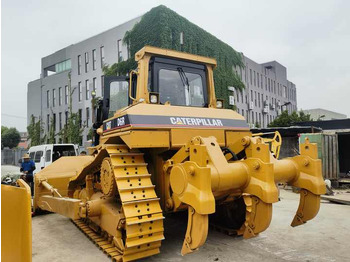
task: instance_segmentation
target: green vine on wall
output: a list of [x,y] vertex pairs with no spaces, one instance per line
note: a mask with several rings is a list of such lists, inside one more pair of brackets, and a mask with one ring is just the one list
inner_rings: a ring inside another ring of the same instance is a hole
[[[161,5],[152,9],[143,16],[140,22],[135,25],[132,30],[126,33],[123,42],[129,47],[130,57],[128,60],[108,66],[104,67],[104,72],[106,76],[117,75],[125,75],[132,69],[137,67],[134,57],[135,53],[146,45],[176,50],[208,57],[214,57],[217,61],[218,65],[214,72],[214,76],[216,96],[225,100],[225,107],[228,107],[228,97],[229,95],[228,86],[233,86],[238,90],[244,89],[245,87],[239,76],[234,69],[238,67],[243,68],[242,54],[237,52],[231,47],[217,38],[165,6]],[[180,43],[180,33],[183,33],[183,44]]]

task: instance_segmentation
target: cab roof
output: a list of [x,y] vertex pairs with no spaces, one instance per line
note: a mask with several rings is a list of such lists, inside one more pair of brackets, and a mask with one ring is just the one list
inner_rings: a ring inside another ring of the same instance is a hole
[[217,64],[216,59],[211,58],[182,52],[177,51],[173,50],[149,46],[145,46],[135,54],[135,61],[138,61],[143,58],[146,54],[153,55],[182,59],[190,61],[198,62],[209,65],[213,66],[213,68],[215,68]]

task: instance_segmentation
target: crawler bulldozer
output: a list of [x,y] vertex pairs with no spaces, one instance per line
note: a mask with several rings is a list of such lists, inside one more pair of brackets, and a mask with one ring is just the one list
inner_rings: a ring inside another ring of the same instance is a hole
[[320,195],[326,193],[321,171],[321,162],[317,158],[317,146],[307,141],[300,145],[300,155],[280,160],[278,156],[280,142],[277,138],[266,140],[262,136],[252,135],[244,117],[233,110],[223,108],[223,101],[215,97],[213,71],[216,66],[216,59],[170,50],[146,46],[134,55],[138,66],[126,76],[105,77],[103,96],[96,107],[94,143],[87,156],[62,157],[35,175],[34,209],[54,212],[68,217],[93,241],[115,261],[131,261],[158,254],[164,235],[163,221],[168,213],[188,211],[188,222],[181,253],[185,255],[199,249],[206,241],[209,223],[247,238],[254,237],[268,228],[272,215],[272,204],[278,201],[277,183],[284,183],[300,189],[300,204],[290,226],[300,226],[317,215],[320,205]]

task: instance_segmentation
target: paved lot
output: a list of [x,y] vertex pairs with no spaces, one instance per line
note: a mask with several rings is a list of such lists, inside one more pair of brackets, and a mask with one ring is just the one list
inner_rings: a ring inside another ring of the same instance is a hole
[[[160,261],[252,261],[350,261],[349,243],[350,239],[350,206],[329,203],[328,201],[323,201],[318,216],[313,220],[302,226],[295,228],[289,226],[298,205],[298,195],[291,192],[281,190],[281,202],[274,204],[273,221],[267,230],[254,239],[245,240],[240,237],[231,237],[210,229],[207,241],[203,247],[195,253],[182,257],[180,253],[187,223],[186,216],[182,220],[180,216],[166,218],[165,233],[166,239],[161,246],[161,254],[141,261],[145,262]],[[100,262],[110,260],[66,218],[56,214],[33,217],[33,261],[87,261]]]

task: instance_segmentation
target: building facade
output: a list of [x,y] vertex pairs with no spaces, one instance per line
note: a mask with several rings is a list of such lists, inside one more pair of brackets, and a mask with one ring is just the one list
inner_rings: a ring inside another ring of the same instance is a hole
[[[42,58],[40,79],[28,83],[27,100],[27,122],[29,123],[32,115],[41,119],[44,124],[45,135],[50,132],[50,123],[54,125],[55,134],[59,132],[64,126],[67,121],[70,101],[72,98],[72,112],[78,112],[81,120],[81,125],[84,129],[82,136],[82,143],[88,140],[88,133],[92,126],[91,93],[94,89],[97,96],[103,96],[103,75],[102,66],[111,65],[119,61],[123,61],[129,59],[129,52],[127,46],[123,45],[122,39],[127,31],[132,29],[135,24],[140,21],[141,17],[136,18],[102,33],[60,50],[46,57]],[[231,104],[235,104],[238,112],[243,115],[251,126],[258,126],[265,127],[278,116],[283,106],[290,112],[297,109],[296,92],[295,84],[287,80],[287,72],[285,67],[275,61],[262,64],[259,64],[244,56],[245,69],[237,68],[236,73],[240,76],[246,87],[244,91],[232,91]],[[58,135],[55,142],[61,142]]]
[[245,89],[242,91],[233,91],[233,94],[237,112],[244,116],[251,127],[265,127],[270,123],[284,110],[288,110],[289,113],[297,110],[297,103],[296,88],[295,84],[287,80],[287,68],[275,61],[259,64],[245,56],[244,59],[245,68],[241,69],[237,67],[236,72],[241,78],[245,85]]
[[344,114],[339,113],[332,111],[320,108],[317,108],[315,109],[302,110],[306,113],[311,115],[309,116],[315,121],[326,120],[345,119],[348,117]]

